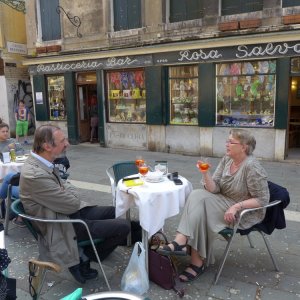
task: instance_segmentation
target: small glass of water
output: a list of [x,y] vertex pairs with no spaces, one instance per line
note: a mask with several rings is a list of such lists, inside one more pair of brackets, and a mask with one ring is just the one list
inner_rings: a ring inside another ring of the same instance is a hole
[[167,175],[168,173],[168,165],[167,161],[155,161],[155,168],[154,166],[155,171],[159,171],[163,173],[163,175]]

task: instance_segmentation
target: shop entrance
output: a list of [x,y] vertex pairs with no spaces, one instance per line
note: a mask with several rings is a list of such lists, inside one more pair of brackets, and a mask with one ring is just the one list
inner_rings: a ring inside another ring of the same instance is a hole
[[80,142],[98,142],[98,134],[97,130],[98,126],[98,118],[97,111],[98,113],[97,96],[96,72],[89,72],[87,73],[78,73],[76,77],[77,93],[77,109],[79,136]]
[[300,76],[293,76],[291,78],[289,106],[289,135],[288,144],[288,158],[295,158],[300,159]]

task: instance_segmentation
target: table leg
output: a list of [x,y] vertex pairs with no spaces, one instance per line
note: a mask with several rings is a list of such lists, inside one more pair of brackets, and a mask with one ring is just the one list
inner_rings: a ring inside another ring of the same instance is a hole
[[148,257],[148,241],[149,237],[148,236],[148,232],[146,230],[142,229],[142,241],[145,251],[145,264],[147,273],[149,274]]

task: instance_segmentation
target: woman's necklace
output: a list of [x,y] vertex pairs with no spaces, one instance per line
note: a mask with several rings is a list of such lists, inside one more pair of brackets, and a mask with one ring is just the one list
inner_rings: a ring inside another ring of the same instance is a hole
[[230,173],[233,174],[237,172],[241,165],[243,161],[243,160],[238,163],[235,163],[233,160],[230,167]]

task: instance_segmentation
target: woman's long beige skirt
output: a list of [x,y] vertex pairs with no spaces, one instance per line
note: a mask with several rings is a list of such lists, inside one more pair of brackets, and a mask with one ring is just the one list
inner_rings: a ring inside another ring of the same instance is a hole
[[206,264],[214,263],[213,248],[213,244],[220,230],[230,226],[224,221],[224,214],[226,211],[234,202],[230,203],[227,199],[219,194],[213,194],[205,190],[199,189],[191,192],[186,203],[177,231],[188,237],[188,245],[195,249],[203,259],[209,259]]

